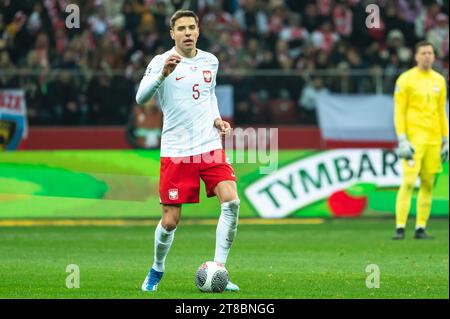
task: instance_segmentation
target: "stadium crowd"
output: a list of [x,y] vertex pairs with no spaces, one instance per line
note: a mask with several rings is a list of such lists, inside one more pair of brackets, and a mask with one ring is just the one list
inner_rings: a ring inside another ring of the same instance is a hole
[[[413,65],[413,45],[422,38],[431,41],[437,50],[438,67],[448,76],[449,31],[448,26],[448,0],[383,0],[375,1],[353,0],[97,0],[0,0],[0,88],[25,88],[30,124],[49,125],[107,125],[126,124],[134,106],[134,95],[145,68],[153,56],[174,46],[168,31],[168,20],[174,11],[181,8],[194,10],[200,16],[201,36],[197,47],[214,53],[221,63],[218,84],[233,84],[235,89],[235,123],[240,124],[315,124],[315,99],[318,93],[325,90],[350,93],[374,93],[376,84],[372,75],[383,74],[383,91],[392,93],[394,80],[400,71]],[[65,9],[69,3],[79,4],[81,28],[67,28],[65,22],[69,14]],[[375,2],[380,8],[380,28],[366,28],[367,5]],[[258,72],[278,70],[276,77],[258,76]],[[361,77],[349,76],[353,70],[366,70]]]

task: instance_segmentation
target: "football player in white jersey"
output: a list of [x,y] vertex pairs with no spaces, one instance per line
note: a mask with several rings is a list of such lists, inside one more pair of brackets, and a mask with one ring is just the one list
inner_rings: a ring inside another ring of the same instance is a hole
[[[157,91],[164,119],[161,143],[161,161],[159,191],[162,208],[162,218],[155,231],[154,262],[142,285],[143,291],[156,291],[164,272],[165,260],[174,239],[175,231],[180,218],[183,203],[199,203],[200,178],[204,181],[208,197],[217,196],[221,206],[221,213],[216,232],[215,262],[225,265],[233,241],[236,235],[240,202],[237,194],[236,179],[233,169],[227,160],[221,142],[221,135],[228,134],[231,128],[229,123],[221,119],[215,93],[216,78],[219,64],[218,60],[214,55],[196,48],[196,44],[199,36],[199,19],[193,11],[181,10],[174,13],[170,22],[170,34],[175,43],[175,47],[161,55],[156,56],[150,63],[140,84],[136,97],[137,104],[145,104]],[[239,287],[230,281],[227,286],[227,291],[238,291]]]

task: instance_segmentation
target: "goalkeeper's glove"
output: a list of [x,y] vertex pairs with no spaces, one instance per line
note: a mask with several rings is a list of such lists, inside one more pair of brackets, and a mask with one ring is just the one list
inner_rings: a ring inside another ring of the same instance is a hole
[[398,136],[398,140],[399,144],[397,151],[399,157],[404,159],[409,160],[413,159],[413,156],[415,151],[411,144],[408,140],[406,136],[406,135],[403,134]]
[[442,139],[443,145],[442,143],[441,154],[441,159],[443,163],[450,161],[449,160],[449,137],[445,137]]

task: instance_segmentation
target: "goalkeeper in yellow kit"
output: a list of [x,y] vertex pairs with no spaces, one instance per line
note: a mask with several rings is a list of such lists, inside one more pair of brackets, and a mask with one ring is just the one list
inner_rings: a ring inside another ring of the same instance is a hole
[[442,171],[442,163],[449,160],[449,131],[445,108],[447,91],[446,82],[444,77],[432,69],[435,58],[433,46],[428,42],[424,41],[417,44],[415,56],[417,66],[403,73],[397,80],[394,97],[395,101],[394,121],[399,143],[398,153],[401,158],[404,172],[403,181],[397,196],[396,209],[396,231],[393,239],[403,239],[405,235],[405,228],[411,205],[412,192],[419,176],[421,181],[417,202],[417,211],[415,239],[429,239],[433,238],[426,231],[426,226],[430,215],[432,199],[432,192],[436,174]]

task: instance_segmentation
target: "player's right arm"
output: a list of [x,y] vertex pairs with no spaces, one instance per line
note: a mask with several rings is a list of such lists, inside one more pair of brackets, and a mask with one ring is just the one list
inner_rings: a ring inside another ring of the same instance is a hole
[[395,106],[394,111],[394,122],[398,140],[399,144],[398,153],[401,158],[411,159],[414,153],[414,150],[411,144],[407,138],[406,132],[406,128],[407,123],[406,116],[408,104],[408,93],[407,80],[404,74],[398,78],[396,83],[394,95],[394,102]]
[[181,60],[180,56],[173,54],[164,61],[163,60],[162,56],[157,56],[151,61],[141,82],[138,91],[136,95],[136,102],[141,105],[145,104],[152,98],[167,76],[169,76],[175,69],[178,64]]
[[394,122],[397,136],[406,135],[406,115],[408,99],[407,85],[406,80],[404,75],[401,75],[398,79],[396,83],[394,95],[394,101],[395,105],[394,114]]

